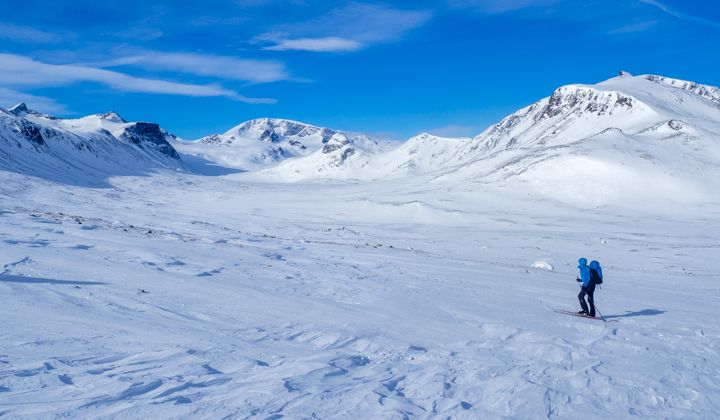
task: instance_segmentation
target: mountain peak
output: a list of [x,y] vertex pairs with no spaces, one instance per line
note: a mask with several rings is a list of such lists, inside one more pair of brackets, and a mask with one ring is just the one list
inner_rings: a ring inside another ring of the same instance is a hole
[[26,116],[29,114],[50,119],[54,119],[56,118],[49,115],[43,114],[39,112],[29,108],[27,106],[23,101],[10,108],[6,111],[16,116]]
[[322,143],[326,143],[337,131],[297,121],[287,119],[265,118],[259,118],[244,122],[224,133],[224,136],[243,136],[258,137],[263,141],[276,142],[283,138],[304,138],[319,135],[322,139]]
[[448,140],[458,140],[452,138],[435,135],[427,132],[423,132],[410,138],[408,141],[415,142],[434,142]]
[[319,130],[319,127],[301,122],[287,119],[269,118],[259,118],[244,122],[229,131],[259,131],[261,132],[270,129],[286,132],[289,137],[294,132],[299,132],[304,129]]
[[23,113],[29,113],[30,111],[26,105],[25,103],[19,103],[14,106],[13,107],[8,109],[8,111],[16,115]]
[[120,123],[127,123],[127,121],[122,118],[119,114],[113,111],[108,112],[103,114],[99,114],[100,119],[106,120],[111,122]]

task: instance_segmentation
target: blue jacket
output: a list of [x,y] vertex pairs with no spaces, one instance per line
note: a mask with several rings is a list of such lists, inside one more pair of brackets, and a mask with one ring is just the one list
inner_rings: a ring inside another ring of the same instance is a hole
[[578,266],[580,273],[580,279],[582,282],[582,286],[586,288],[589,284],[590,280],[590,273],[589,268],[587,264],[587,260],[584,258],[580,258],[578,262]]
[[590,262],[589,267],[597,271],[598,275],[602,281],[603,277],[602,269],[598,261],[596,261],[594,260]]

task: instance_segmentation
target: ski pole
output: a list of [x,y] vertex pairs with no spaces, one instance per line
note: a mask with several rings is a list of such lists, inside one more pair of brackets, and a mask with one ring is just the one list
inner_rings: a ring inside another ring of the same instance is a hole
[[600,318],[604,321],[606,321],[604,317],[597,307],[596,305],[595,308],[596,312],[600,315]]

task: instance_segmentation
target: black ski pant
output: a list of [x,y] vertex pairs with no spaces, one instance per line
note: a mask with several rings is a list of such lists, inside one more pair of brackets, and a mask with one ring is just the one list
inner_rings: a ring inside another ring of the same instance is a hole
[[[580,292],[578,296],[582,310],[590,315],[590,316],[595,317],[596,314],[594,302],[594,298],[595,284],[591,283],[586,287],[582,287]],[[589,305],[589,311],[588,309],[588,305],[585,301],[586,294]]]

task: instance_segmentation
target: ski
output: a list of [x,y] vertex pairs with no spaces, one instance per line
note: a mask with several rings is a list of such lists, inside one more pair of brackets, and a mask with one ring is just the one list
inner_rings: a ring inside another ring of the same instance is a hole
[[575,312],[561,310],[557,310],[554,312],[566,315],[574,316],[582,318],[605,321],[605,320],[599,317],[592,317],[588,315],[582,314]]
[[596,320],[606,322],[616,322],[616,320],[610,321],[605,319],[601,317],[591,317],[587,315],[583,314],[580,314],[574,311],[570,311],[557,308],[549,307],[548,305],[548,308],[557,313],[558,313],[571,316],[593,320]]

